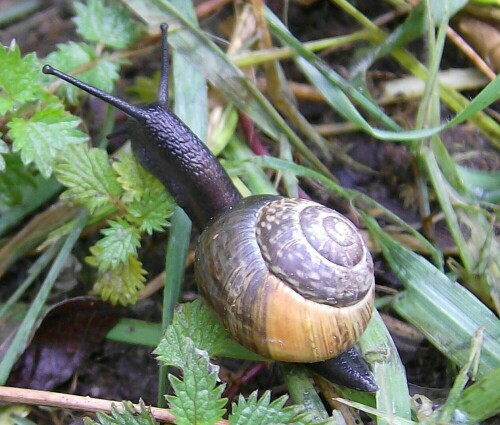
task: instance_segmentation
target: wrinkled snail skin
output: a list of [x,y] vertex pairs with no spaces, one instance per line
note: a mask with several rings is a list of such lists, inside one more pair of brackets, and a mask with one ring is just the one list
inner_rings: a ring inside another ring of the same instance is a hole
[[212,217],[235,204],[241,197],[222,166],[215,159],[206,146],[174,113],[166,109],[163,105],[156,103],[143,107],[137,107],[76,79],[45,64],[43,73],[54,75],[100,98],[125,112],[132,118],[128,124],[134,153],[139,162],[165,185],[179,205],[185,210],[197,227],[203,229]]
[[139,162],[162,182],[202,233],[196,251],[195,272],[198,286],[203,297],[212,306],[231,335],[246,347],[270,359],[303,363],[320,374],[350,387],[371,392],[376,391],[377,387],[369,370],[352,347],[365,329],[372,311],[374,294],[373,265],[368,250],[355,226],[338,213],[313,202],[267,195],[255,196],[243,199],[221,165],[204,144],[181,120],[166,108],[168,100],[168,57],[166,25],[162,25],[162,73],[157,102],[143,107],[135,106],[46,65],[42,72],[54,75],[115,106],[132,118],[130,127],[133,151]]
[[350,348],[339,356],[325,361],[307,364],[304,365],[313,372],[330,381],[359,391],[372,392],[376,392],[378,389],[370,370],[356,349]]
[[128,127],[131,137],[132,148],[136,157],[141,164],[161,181],[199,229],[203,229],[211,218],[235,204],[241,197],[231,180],[222,166],[211,153],[205,144],[171,111],[166,108],[168,101],[168,59],[167,26],[162,23],[162,72],[157,102],[143,107],[136,106],[74,78],[48,65],[42,69],[45,74],[52,74],[99,98],[123,111],[133,119],[128,121]]
[[211,219],[222,211],[236,204],[241,198],[224,169],[201,140],[174,114],[160,105],[153,105],[145,108],[145,116],[137,119],[139,125],[130,125],[132,137],[132,147],[135,155],[139,162],[165,185],[176,201],[186,212],[198,228],[203,229]]

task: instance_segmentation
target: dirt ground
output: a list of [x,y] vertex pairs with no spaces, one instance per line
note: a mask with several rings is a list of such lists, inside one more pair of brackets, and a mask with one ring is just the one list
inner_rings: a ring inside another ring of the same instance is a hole
[[[389,208],[409,223],[420,220],[414,197],[414,178],[415,166],[412,155],[403,145],[378,141],[360,132],[351,132],[330,138],[332,152],[342,149],[355,160],[373,169],[377,173],[369,174],[356,170],[333,157],[327,165],[343,186],[360,190]],[[157,366],[150,349],[106,341],[96,348],[91,356],[72,379],[56,390],[115,400],[127,399],[135,402],[141,397],[147,404],[156,404]],[[404,362],[412,392],[427,394],[436,400],[447,395],[453,370],[445,358],[419,335],[417,331],[399,321],[388,309],[384,314]],[[14,37],[24,53],[35,51],[40,59],[55,49],[56,44],[78,39],[73,22],[70,2],[53,0],[44,2],[34,11],[0,30],[0,41],[7,46]],[[350,17],[340,12],[328,1],[319,0],[308,7],[291,1],[287,15],[288,24],[293,33],[303,41],[350,33],[359,27]],[[463,124],[443,134],[443,140],[452,153],[478,152],[466,164],[484,170],[500,169],[500,157],[483,136],[469,124]],[[144,266],[153,277],[162,270],[166,235],[154,235],[143,247]],[[368,75],[374,94],[385,80],[400,77],[406,73],[393,60],[387,58],[377,62]],[[244,381],[241,388],[245,394],[256,388],[273,388],[276,394],[284,392],[275,368],[271,366],[262,368],[254,378]],[[320,102],[299,100],[301,112],[314,124],[323,124],[340,120],[326,104]],[[162,296],[158,295],[140,302],[126,316],[160,322]],[[385,106],[385,111],[404,127],[410,128],[415,120],[418,102],[409,102]],[[122,77],[130,83],[135,76],[150,76],[158,58],[154,56],[135,58],[122,72]],[[356,61],[355,51],[349,50],[322,53],[323,58],[338,72],[345,74]],[[399,290],[402,286],[380,258],[375,258],[378,285],[390,290]],[[223,372],[229,379],[229,387],[240,384],[238,378],[251,368],[253,364],[223,360]],[[201,21],[204,28],[223,36],[221,29],[233,11],[231,5]],[[0,298],[4,299],[20,280],[19,273],[28,268],[30,259],[25,259],[11,268],[4,280],[8,283],[0,289]],[[39,423],[79,423],[79,417],[66,412],[39,410]],[[442,68],[459,68],[471,66],[466,59],[452,44],[445,49]],[[357,2],[357,6],[369,17],[378,17],[390,12],[388,2]],[[192,299],[195,293],[192,272],[189,268],[183,299]],[[288,78],[298,82],[304,82],[300,74],[289,61],[284,63]],[[419,59],[425,60],[426,48],[423,42],[413,42],[410,47]],[[444,227],[437,236],[444,247],[453,244]],[[270,1],[269,5],[282,15],[282,2]],[[85,246],[80,246],[74,256],[80,259],[87,255]],[[309,193],[321,200],[321,194],[312,187],[304,186]],[[395,18],[387,25],[390,29],[400,23],[402,18]],[[443,118],[452,113],[443,108]],[[11,2],[0,0],[0,8]]]

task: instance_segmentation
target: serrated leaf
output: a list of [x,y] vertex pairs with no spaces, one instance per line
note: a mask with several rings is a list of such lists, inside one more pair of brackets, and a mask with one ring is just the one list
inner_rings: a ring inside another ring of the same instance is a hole
[[242,395],[239,396],[238,403],[233,403],[232,408],[232,414],[229,419],[229,425],[276,425],[294,423],[302,423],[303,415],[297,415],[295,406],[283,407],[286,402],[288,397],[285,395],[280,397],[272,402],[270,402],[270,392],[266,391],[259,400],[257,397],[257,391],[254,391],[246,401]]
[[127,262],[130,256],[137,257],[137,249],[140,245],[140,234],[138,229],[132,226],[122,218],[115,221],[110,220],[108,223],[110,227],[102,230],[101,233],[104,235],[90,250],[97,262],[99,271],[102,273],[110,269],[113,269]]
[[153,190],[147,190],[140,200],[136,200],[127,206],[128,214],[127,218],[132,222],[137,223],[141,231],[144,231],[150,234],[154,231],[160,231],[169,225],[168,220],[173,213],[175,206],[173,199],[163,188],[159,193]]
[[77,128],[80,120],[76,117],[64,111],[63,107],[60,105],[51,105],[41,110],[37,110],[31,118],[25,119],[14,117],[7,125],[10,129],[8,133],[9,137],[13,140],[13,150],[16,152],[20,151],[23,162],[26,166],[33,161],[44,177],[48,178],[52,173],[58,153],[66,149],[70,145],[81,144],[87,140],[88,136]]
[[[47,56],[46,61],[63,72],[70,73],[92,61],[96,61],[95,65],[91,68],[78,74],[79,79],[100,89],[109,92],[113,91],[115,81],[119,78],[119,64],[102,58],[99,58],[94,48],[87,44],[81,43],[71,42],[57,45],[58,51],[54,52]],[[71,104],[78,104],[78,97],[83,91],[69,84],[63,84],[60,89],[64,91],[66,97]]]
[[184,368],[184,344],[185,338],[189,338],[197,348],[206,351],[212,355],[214,347],[223,344],[228,337],[227,333],[221,325],[212,310],[200,300],[192,301],[194,302],[182,304],[178,309],[175,314],[171,325],[167,327],[164,337],[154,352],[159,360],[168,365]]
[[122,196],[122,200],[125,204],[127,209],[127,220],[137,225],[141,231],[146,231],[149,235],[154,231],[160,231],[169,224],[168,219],[172,214],[175,207],[175,203],[164,187],[156,178],[141,167],[132,155],[122,150],[117,156],[117,161],[113,162],[113,167],[118,175],[117,181],[120,183],[125,192]]
[[139,39],[143,32],[142,28],[135,23],[130,12],[115,1],[108,6],[103,0],[89,0],[84,4],[78,2],[74,4],[77,16],[73,19],[77,26],[77,32],[87,40],[97,43],[101,43],[107,46],[122,49],[127,48],[130,44]]
[[[135,303],[137,299],[139,292],[143,289],[146,273],[142,267],[142,263],[135,257],[129,256],[128,261],[120,264],[116,267],[100,274],[94,286],[93,291],[101,296],[102,300],[107,300],[114,304],[119,304],[126,305]],[[91,264],[96,265],[97,263],[95,257],[91,257],[86,260]]]
[[149,410],[141,399],[140,404],[140,410],[138,413],[131,402],[121,402],[122,409],[118,410],[115,404],[112,405],[112,417],[102,412],[97,413],[98,422],[86,417],[84,420],[85,425],[155,425],[157,423],[152,416]]
[[41,86],[37,83],[40,75],[39,64],[35,54],[33,53],[27,55],[22,58],[19,47],[13,42],[9,49],[0,44],[0,61],[2,68],[0,75],[0,115],[4,114],[8,111],[12,110],[27,102],[37,100],[42,91]]
[[159,192],[164,191],[163,185],[151,174],[144,170],[130,153],[122,151],[117,154],[116,160],[112,165],[118,176],[117,180],[125,191],[124,202],[130,202],[141,198],[148,189],[153,189]]
[[116,180],[116,175],[109,162],[107,153],[103,150],[95,148],[90,149],[85,145],[77,145],[66,150],[56,167],[56,174],[59,181],[68,188],[61,196],[63,199],[70,199],[75,202],[85,206],[92,212],[99,206],[109,203],[121,193],[121,189]]
[[211,425],[221,419],[225,412],[224,406],[227,400],[220,397],[226,385],[217,385],[218,376],[216,371],[211,369],[208,354],[206,351],[197,350],[192,340],[186,337],[183,344],[185,357],[183,371],[183,381],[172,375],[169,375],[169,380],[176,395],[166,397],[171,406],[172,412],[176,418],[176,424],[181,425],[199,424],[202,425]]

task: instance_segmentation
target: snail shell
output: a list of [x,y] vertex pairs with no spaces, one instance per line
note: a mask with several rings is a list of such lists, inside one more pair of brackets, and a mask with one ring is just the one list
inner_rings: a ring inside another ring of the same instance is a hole
[[354,345],[365,329],[370,318],[374,299],[373,262],[360,233],[350,221],[337,212],[311,201],[263,195],[245,198],[234,208],[217,217],[202,233],[196,252],[195,273],[200,292],[220,317],[224,325],[235,339],[251,350],[271,359],[290,362],[317,362],[335,357]]

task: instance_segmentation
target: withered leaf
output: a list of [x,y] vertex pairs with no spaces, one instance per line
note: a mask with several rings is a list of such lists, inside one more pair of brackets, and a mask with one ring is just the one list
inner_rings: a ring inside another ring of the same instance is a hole
[[120,318],[123,314],[123,309],[114,307],[107,303],[91,297],[78,297],[61,302],[51,307],[42,318],[36,331],[29,345],[16,363],[8,380],[8,385],[43,390],[50,390],[68,380],[72,375]]

